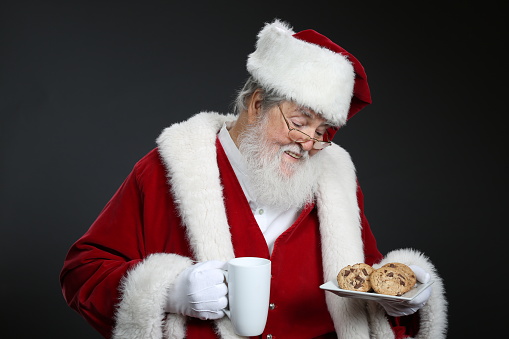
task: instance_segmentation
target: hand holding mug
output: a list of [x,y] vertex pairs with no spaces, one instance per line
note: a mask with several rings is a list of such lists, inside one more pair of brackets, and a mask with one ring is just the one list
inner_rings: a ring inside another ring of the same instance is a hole
[[227,264],[222,261],[206,261],[191,266],[184,270],[177,278],[169,290],[165,310],[166,312],[182,314],[188,316],[195,317],[203,320],[212,319],[218,319],[224,316],[224,309],[227,305],[227,289],[222,268]]
[[176,279],[174,283],[169,289],[165,311],[198,318],[204,320],[221,318],[226,314],[231,320],[236,333],[242,336],[254,336],[259,335],[263,332],[267,319],[270,293],[271,271],[271,263],[268,259],[252,257],[233,258],[226,263],[221,261],[206,261],[191,266],[184,270]]

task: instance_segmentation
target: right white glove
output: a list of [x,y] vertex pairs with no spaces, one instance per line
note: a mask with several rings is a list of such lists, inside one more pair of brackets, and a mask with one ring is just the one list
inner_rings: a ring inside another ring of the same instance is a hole
[[165,311],[171,313],[175,313],[198,318],[203,320],[223,318],[224,314],[223,309],[227,307],[228,301],[226,296],[228,291],[223,273],[221,269],[225,268],[226,263],[221,261],[206,261],[191,266],[187,268],[177,276],[173,284],[169,288]]
[[[411,301],[400,301],[380,300],[379,302],[383,307],[388,315],[396,317],[404,316],[412,314],[416,312],[426,304],[432,293],[432,286],[428,286],[426,290],[423,291]],[[429,273],[422,268],[418,266],[414,265],[409,266],[415,274],[417,280],[422,283],[427,283],[431,277]]]

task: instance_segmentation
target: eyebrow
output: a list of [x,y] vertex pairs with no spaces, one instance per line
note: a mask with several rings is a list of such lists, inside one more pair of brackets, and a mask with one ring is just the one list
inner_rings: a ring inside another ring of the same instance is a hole
[[309,109],[308,109],[304,107],[299,106],[296,110],[302,114],[310,118],[313,118],[313,116]]
[[[315,118],[309,109],[305,107],[299,106],[296,110],[301,113],[305,116],[311,119]],[[327,128],[331,127],[332,125],[328,123],[326,122],[328,121],[324,121],[320,126],[324,126]],[[316,115],[318,115],[317,113]]]

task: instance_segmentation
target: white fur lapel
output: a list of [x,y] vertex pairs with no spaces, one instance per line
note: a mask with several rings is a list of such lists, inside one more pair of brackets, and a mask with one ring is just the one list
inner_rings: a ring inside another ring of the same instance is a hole
[[[200,113],[185,122],[166,128],[157,140],[160,154],[168,171],[167,175],[178,210],[183,219],[194,255],[197,261],[216,260],[222,260],[226,261],[235,257],[225,209],[217,162],[215,141],[218,133],[224,122],[236,120],[233,115],[220,115],[216,113]],[[236,339],[241,337],[236,335],[230,320],[225,317],[214,322],[223,339]]]
[[231,115],[221,115],[214,113],[201,113],[182,123],[175,124],[164,130],[157,140],[160,154],[167,168],[169,181],[177,206],[187,229],[189,240],[197,261],[216,260],[228,260],[234,257],[234,253],[230,233],[223,201],[223,196],[216,156],[216,148],[215,144],[217,133],[225,121],[236,119]]
[[[320,230],[322,245],[322,259],[324,274],[324,281],[335,280],[340,269],[349,264],[364,262],[364,256],[358,205],[357,198],[357,184],[354,166],[348,152],[334,144],[323,151],[328,153],[324,162],[324,170],[320,180],[317,198],[318,215],[320,220]],[[329,292],[325,292],[327,305],[334,322],[338,338],[369,338],[369,325],[367,321],[366,310],[363,303],[355,299],[339,298]]]
[[[323,160],[324,170],[319,182],[319,188],[317,196],[318,216],[319,214],[325,279],[329,280],[335,279],[340,269],[349,264],[364,260],[363,247],[357,197],[357,185],[355,169],[348,153],[340,147],[335,144],[324,150],[328,154]],[[339,267],[336,265],[344,265]]]

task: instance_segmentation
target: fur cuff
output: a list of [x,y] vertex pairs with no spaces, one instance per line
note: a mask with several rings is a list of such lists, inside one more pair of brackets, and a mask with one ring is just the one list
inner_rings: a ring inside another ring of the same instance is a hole
[[446,338],[447,326],[447,301],[445,297],[445,291],[442,279],[438,274],[434,266],[426,256],[416,250],[410,249],[399,249],[389,253],[376,267],[379,267],[387,263],[394,262],[400,262],[409,265],[415,265],[419,266],[428,272],[434,282],[432,286],[432,293],[430,298],[424,307],[419,310],[420,314],[420,327],[419,332],[415,339],[437,339]]
[[[136,338],[159,339],[163,337],[163,330],[165,318],[164,308],[168,288],[179,273],[192,264],[191,259],[173,254],[158,253],[150,255],[127,274],[122,281],[120,289],[121,295],[121,300],[117,307],[116,324],[113,333],[113,338],[132,339]],[[184,334],[184,318],[176,315],[168,315],[166,333],[179,333]],[[176,327],[170,330],[169,326]]]

